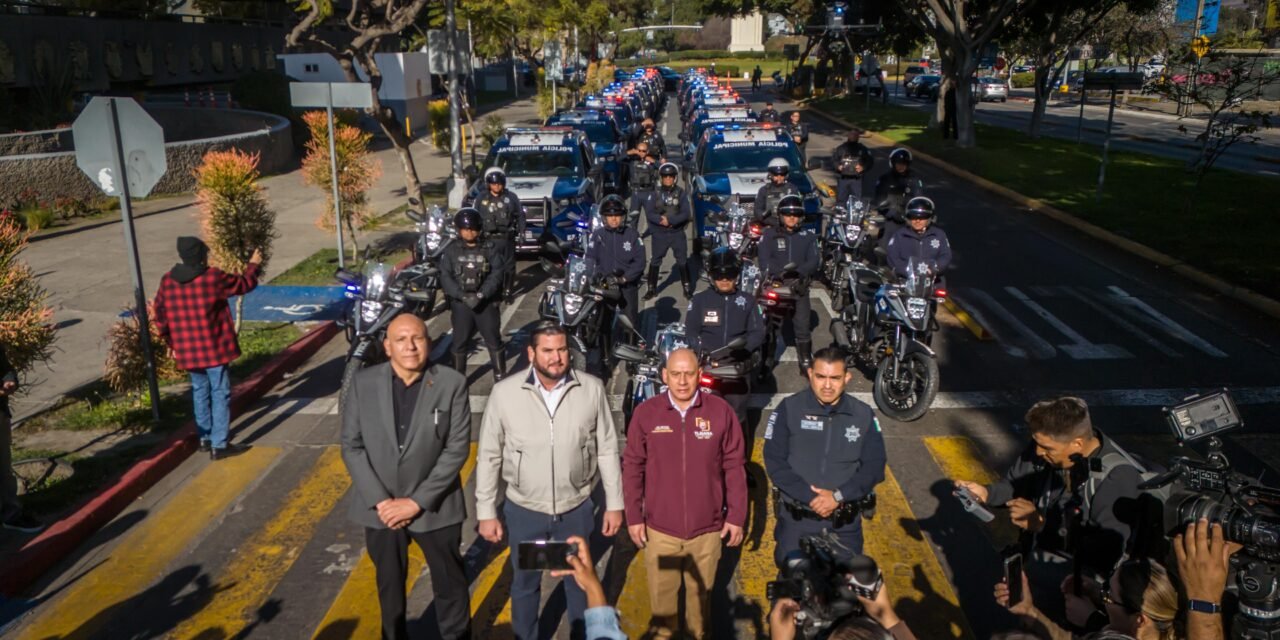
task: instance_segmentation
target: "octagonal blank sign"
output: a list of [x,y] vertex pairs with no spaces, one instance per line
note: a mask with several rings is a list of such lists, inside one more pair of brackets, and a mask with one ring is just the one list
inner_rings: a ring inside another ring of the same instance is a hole
[[134,100],[126,98],[94,97],[73,123],[72,130],[77,165],[108,196],[122,196],[120,170],[116,165],[116,137],[111,114],[111,103],[115,102],[129,195],[135,199],[147,196],[167,170],[163,130]]

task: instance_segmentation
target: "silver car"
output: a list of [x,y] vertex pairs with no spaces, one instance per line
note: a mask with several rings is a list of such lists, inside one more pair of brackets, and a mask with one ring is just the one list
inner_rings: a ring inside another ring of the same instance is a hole
[[982,77],[976,79],[975,90],[975,94],[980,101],[994,101],[1007,102],[1009,92],[1007,84],[1002,79],[991,77]]

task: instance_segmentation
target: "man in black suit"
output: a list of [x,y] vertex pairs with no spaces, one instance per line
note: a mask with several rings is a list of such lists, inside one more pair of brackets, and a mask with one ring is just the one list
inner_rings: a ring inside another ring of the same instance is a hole
[[440,635],[445,640],[469,638],[470,613],[468,587],[459,550],[461,527],[466,511],[459,473],[469,455],[471,418],[467,385],[462,375],[451,369],[429,364],[430,346],[425,323],[414,315],[403,314],[391,321],[383,344],[390,362],[363,369],[353,378],[343,416],[342,455],[352,479],[355,500],[351,501],[350,519],[365,527],[366,547],[375,568],[381,610],[383,639],[408,639],[405,616],[407,555],[410,539],[423,550],[431,576]]

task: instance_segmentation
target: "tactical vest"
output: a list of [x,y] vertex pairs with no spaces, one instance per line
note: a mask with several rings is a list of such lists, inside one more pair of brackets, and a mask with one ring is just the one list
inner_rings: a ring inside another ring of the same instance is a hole
[[508,204],[504,196],[505,192],[496,196],[491,193],[486,193],[476,201],[476,208],[481,214],[485,233],[504,235],[512,228],[512,213],[509,209]]
[[666,216],[669,221],[675,218],[680,209],[680,198],[682,194],[679,188],[674,187],[670,189],[659,189],[657,195],[659,202],[661,215]]
[[652,189],[656,182],[657,178],[657,167],[655,163],[637,162],[633,165],[632,184],[633,189],[638,189],[647,190]]
[[456,261],[456,277],[465,293],[477,293],[489,272],[490,264],[482,243],[472,247],[463,245]]

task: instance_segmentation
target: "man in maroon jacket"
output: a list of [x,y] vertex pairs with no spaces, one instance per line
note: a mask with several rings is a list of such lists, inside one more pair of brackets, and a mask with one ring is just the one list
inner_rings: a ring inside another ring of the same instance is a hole
[[181,260],[163,277],[153,304],[154,320],[159,333],[170,346],[178,366],[190,373],[195,417],[202,451],[209,451],[213,460],[241,452],[241,447],[228,444],[230,383],[227,365],[241,356],[228,301],[229,297],[246,294],[256,287],[262,258],[260,250],[255,250],[243,275],[232,275],[207,265],[208,247],[197,237],[178,237],[177,248]]
[[724,539],[730,547],[742,543],[747,504],[744,442],[740,425],[731,406],[723,398],[698,392],[700,370],[696,354],[687,348],[671,353],[661,374],[668,391],[637,406],[629,426],[623,458],[623,491],[630,538],[645,552],[652,613],[651,634],[658,638],[671,638],[680,626],[678,594],[683,581],[687,622],[684,632],[699,640],[706,637],[706,621],[709,617],[709,600]]

